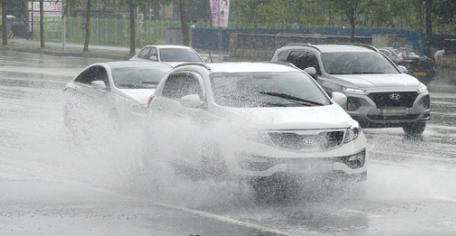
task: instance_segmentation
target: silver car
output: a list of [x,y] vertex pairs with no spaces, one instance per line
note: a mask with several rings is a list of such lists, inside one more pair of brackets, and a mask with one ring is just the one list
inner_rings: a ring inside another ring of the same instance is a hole
[[201,56],[192,48],[187,46],[175,45],[147,45],[140,50],[137,54],[130,59],[134,61],[142,61],[146,60],[146,61],[169,62],[203,62],[207,60]]
[[347,102],[344,107],[347,112],[364,127],[372,127],[376,128],[387,127],[402,127],[405,133],[409,135],[420,135],[424,132],[427,122],[430,118],[430,97],[426,86],[412,76],[407,74],[407,69],[401,66],[397,66],[389,59],[372,46],[364,45],[322,45],[297,44],[282,47],[275,52],[272,61],[293,63],[300,68],[313,73],[312,75],[328,94],[335,92],[343,92],[347,97]]

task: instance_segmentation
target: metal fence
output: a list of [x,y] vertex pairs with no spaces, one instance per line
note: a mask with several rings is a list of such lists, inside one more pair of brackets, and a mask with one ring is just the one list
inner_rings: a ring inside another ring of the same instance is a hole
[[[97,45],[114,46],[125,47],[129,47],[130,43],[130,21],[121,19],[104,19],[92,18],[90,21],[90,45]],[[167,28],[179,28],[181,24],[179,21],[136,21],[136,34],[137,44],[150,44],[154,43],[159,44],[165,42],[164,33]],[[66,42],[71,43],[83,44],[85,40],[85,18],[81,17],[71,17],[66,19]],[[61,42],[62,38],[62,27],[61,22],[44,22],[45,36],[45,41],[56,42]],[[33,39],[39,39],[40,30],[39,22],[33,22]]]
[[[242,24],[230,23],[229,27],[222,30],[222,40],[221,44],[224,51],[229,51],[229,34],[236,33],[272,34],[283,33],[308,34],[319,33],[325,35],[350,35],[350,29],[321,27],[315,25],[306,27],[289,24]],[[129,47],[130,43],[130,23],[129,19],[104,19],[92,18],[90,21],[90,45]],[[165,35],[166,29],[174,29],[182,27],[180,21],[136,21],[136,46],[139,47],[149,44],[164,44],[166,42]],[[199,49],[212,50],[217,50],[219,29],[212,27],[211,22],[192,22],[189,26],[190,38],[190,42],[192,46]],[[414,48],[423,50],[425,35],[421,35],[417,32],[412,30],[384,29],[374,29],[358,28],[355,35],[360,36],[369,37],[375,34],[397,34],[406,36],[407,40],[407,44]],[[69,43],[83,44],[85,40],[85,32],[84,28],[85,22],[85,17],[70,17],[66,19],[66,41]],[[62,32],[61,21],[45,22],[45,40],[52,42],[61,42]],[[434,35],[435,39],[434,41],[437,48],[443,47],[443,38],[455,38],[455,35]],[[33,22],[33,39],[39,39],[39,22]]]

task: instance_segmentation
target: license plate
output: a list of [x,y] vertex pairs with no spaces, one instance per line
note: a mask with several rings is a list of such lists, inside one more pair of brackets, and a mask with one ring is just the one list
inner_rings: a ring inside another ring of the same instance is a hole
[[426,76],[426,72],[413,72],[413,75],[416,76]]
[[292,160],[294,161],[289,161],[287,164],[287,170],[289,173],[296,174],[308,174],[327,173],[331,173],[333,170],[333,162],[331,161],[317,160]]
[[381,108],[380,111],[381,115],[386,116],[403,116],[407,115],[407,108],[403,107],[399,107],[401,108]]

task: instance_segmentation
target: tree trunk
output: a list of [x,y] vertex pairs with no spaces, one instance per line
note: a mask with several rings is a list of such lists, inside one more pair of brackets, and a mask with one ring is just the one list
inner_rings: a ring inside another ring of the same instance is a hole
[[350,21],[351,29],[351,33],[350,42],[353,43],[355,42],[355,33],[356,29],[355,26],[356,28],[355,23],[355,16],[353,15],[349,17]]
[[135,9],[136,5],[134,0],[130,0],[129,4],[130,8],[130,54],[133,55],[135,54],[136,39],[135,30]]
[[418,0],[418,7],[417,15],[418,13],[419,24],[420,38],[419,45],[420,51],[423,51],[423,28],[422,11],[422,0]]
[[8,44],[7,33],[7,2],[6,4],[4,0],[2,2],[2,45],[6,45]]
[[180,0],[180,16],[182,28],[183,42],[184,45],[186,46],[190,46],[189,39],[189,31],[187,13],[185,7],[185,0]]
[[87,0],[86,18],[85,29],[85,40],[83,50],[83,52],[87,52],[88,50],[90,38],[90,30],[91,6],[91,0]]
[[427,39],[426,43],[427,47],[427,53],[428,57],[433,58],[432,51],[433,41],[432,36],[433,38],[432,31],[432,20],[431,16],[432,6],[432,0],[427,0],[425,1],[426,15],[426,33]]
[[44,7],[43,0],[40,0],[39,5],[40,3],[40,44],[41,48],[45,48],[44,28]]

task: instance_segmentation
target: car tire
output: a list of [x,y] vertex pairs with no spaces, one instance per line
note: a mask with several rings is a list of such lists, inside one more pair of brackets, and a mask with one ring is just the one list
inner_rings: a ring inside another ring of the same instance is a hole
[[403,129],[406,135],[413,136],[420,136],[424,131],[426,127],[426,123],[424,122],[416,122],[412,123],[404,124]]

